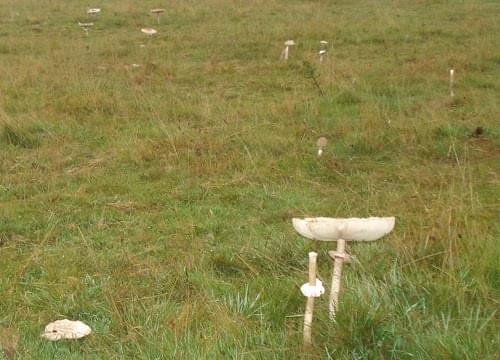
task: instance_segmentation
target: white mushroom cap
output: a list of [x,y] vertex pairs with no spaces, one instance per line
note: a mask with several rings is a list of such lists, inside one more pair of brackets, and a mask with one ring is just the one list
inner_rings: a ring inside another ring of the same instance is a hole
[[157,33],[157,30],[156,30],[152,28],[142,28],[141,31],[146,34],[149,35],[153,35]]
[[286,41],[285,41],[284,45],[287,46],[294,46],[295,44],[294,40],[288,40]]
[[322,55],[326,54],[327,51],[325,50],[321,50],[320,49],[319,54]]
[[348,241],[371,241],[376,240],[392,231],[395,224],[395,217],[348,218],[329,218],[320,217],[316,218],[309,218],[301,219],[295,218],[292,220],[295,230],[304,237],[315,240],[328,241],[335,241],[341,239]]
[[328,42],[323,40],[319,42],[321,43],[319,44],[326,45],[328,44]]
[[78,25],[81,27],[90,27],[94,25],[93,23],[80,23],[79,21]]
[[328,142],[327,138],[325,137],[320,137],[319,139],[318,137],[317,144],[318,148],[322,148],[326,147],[326,146]]
[[58,320],[47,325],[44,330],[42,337],[52,341],[56,341],[62,339],[78,339],[88,335],[91,333],[91,328],[87,325],[80,321],[73,321],[66,319],[62,320]]
[[151,12],[152,13],[159,14],[165,12],[165,9],[161,9],[160,8],[156,9],[152,9]]
[[97,14],[101,12],[101,9],[99,8],[91,8],[87,10],[87,14],[92,15],[93,15]]

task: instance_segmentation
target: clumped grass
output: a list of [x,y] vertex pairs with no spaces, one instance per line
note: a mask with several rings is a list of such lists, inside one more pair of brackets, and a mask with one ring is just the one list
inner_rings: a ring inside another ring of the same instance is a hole
[[[499,211],[500,138],[498,29],[500,6],[495,2],[326,1],[170,1],[159,26],[149,12],[156,1],[106,1],[87,37],[76,22],[88,20],[81,1],[16,0],[0,2],[0,333],[0,359],[297,359],[496,359],[500,346],[498,306],[500,300]],[[313,352],[302,352],[302,316],[305,302],[298,289],[307,279],[307,251],[319,252],[319,276],[328,286],[331,268],[327,254],[333,245],[308,242],[293,232],[292,216],[344,216],[397,215],[396,229],[387,238],[371,244],[351,244],[349,249],[360,261],[347,268],[337,322],[327,319],[327,298],[316,301]],[[85,321],[94,333],[81,341],[49,343],[39,337],[46,323],[63,317]],[[284,40],[297,41],[287,63],[278,60]],[[321,158],[316,157],[316,139],[325,135],[330,142]],[[328,55],[320,65],[317,54],[320,39],[329,41]],[[449,97],[448,70],[456,69],[455,98]],[[145,38],[139,28],[155,26],[159,36]]]

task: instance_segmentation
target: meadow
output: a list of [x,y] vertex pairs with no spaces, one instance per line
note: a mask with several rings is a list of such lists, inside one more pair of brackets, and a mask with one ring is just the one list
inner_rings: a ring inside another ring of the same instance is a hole
[[[157,1],[106,0],[89,6],[102,7],[102,14],[91,18],[86,15],[87,3],[76,0],[0,0],[0,359],[496,359],[500,351],[500,225],[500,1],[419,0],[373,1],[185,0]],[[340,307],[336,322],[329,321],[327,295],[316,301],[312,351],[302,350],[302,325],[305,300],[298,289],[307,279],[307,251],[318,251],[319,278],[328,286],[331,266],[327,253],[335,245],[308,241],[294,231],[290,219],[307,216],[353,217],[396,216],[395,231],[377,242],[348,246],[358,261],[344,269]],[[39,336],[48,322],[64,318],[85,321],[94,331],[89,337],[76,341],[49,342]],[[278,60],[285,40],[296,41],[287,62]],[[316,140],[322,135],[330,140],[321,158],[317,156]],[[328,40],[326,60],[319,64],[319,41]],[[449,96],[449,69],[455,69],[455,97]],[[159,25],[149,11],[156,7],[166,8]],[[139,29],[153,26],[159,33],[149,38]],[[94,22],[87,37],[77,22]]]

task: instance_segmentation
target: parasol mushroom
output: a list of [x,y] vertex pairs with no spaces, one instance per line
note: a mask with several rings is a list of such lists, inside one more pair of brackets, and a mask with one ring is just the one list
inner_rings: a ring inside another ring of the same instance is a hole
[[320,280],[316,278],[316,268],[317,252],[309,252],[309,282],[304,284],[301,288],[302,294],[307,297],[306,307],[305,311],[304,320],[304,330],[303,328],[304,343],[305,347],[310,347],[312,344],[312,325],[314,306],[314,298],[319,297],[323,294],[325,290]]
[[317,141],[318,152],[318,156],[321,156],[324,150],[324,149],[327,145],[328,141],[326,137],[320,137]]
[[58,320],[54,322],[50,323],[45,327],[44,332],[41,336],[47,339],[52,341],[56,341],[62,339],[79,339],[88,335],[91,333],[91,328],[83,322],[79,321],[73,321],[66,319],[62,320]]
[[330,251],[329,254],[334,260],[334,267],[332,275],[332,281],[329,304],[329,313],[330,319],[334,320],[338,305],[338,300],[341,282],[342,265],[344,261],[350,262],[350,257],[345,251],[346,241],[374,241],[388,234],[393,230],[395,223],[395,217],[346,218],[331,218],[320,217],[300,219],[296,218],[292,220],[295,230],[300,234],[308,239],[324,241],[337,241],[337,247],[336,251]]
[[94,16],[99,14],[100,12],[101,14],[101,9],[99,8],[91,8],[87,10],[87,14],[91,16]]
[[95,24],[91,23],[80,23],[79,21],[78,25],[83,28],[87,36],[89,35],[89,28],[93,26]]
[[281,56],[281,60],[282,59],[286,61],[288,60],[289,54],[289,48],[296,45],[294,41],[295,40],[288,40],[284,42],[285,48],[282,52]]
[[151,37],[157,33],[157,30],[156,30],[152,28],[142,28],[141,31],[145,34]]
[[149,10],[152,11],[150,12],[156,15],[157,19],[157,23],[160,24],[160,15],[165,12],[165,9],[158,8],[156,9]]

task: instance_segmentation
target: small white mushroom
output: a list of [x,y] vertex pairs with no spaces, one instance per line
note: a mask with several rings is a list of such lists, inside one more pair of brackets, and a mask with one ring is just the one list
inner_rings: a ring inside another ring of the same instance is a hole
[[450,77],[449,80],[449,84],[450,96],[453,97],[454,97],[454,74],[455,72],[453,68],[449,70]]
[[101,13],[101,9],[99,8],[91,8],[87,10],[87,14],[92,16],[99,15],[97,14]]
[[156,34],[157,34],[157,30],[156,30],[152,28],[142,28],[141,31],[145,34],[151,37],[152,36]]
[[83,28],[87,36],[88,36],[89,32],[89,28],[95,25],[92,23],[80,23],[79,21],[78,25]]
[[320,59],[320,63],[322,63],[324,59],[324,55],[325,56],[327,51],[325,50],[320,50],[319,53]]
[[45,328],[42,337],[52,341],[56,341],[62,339],[79,339],[88,335],[91,333],[91,328],[83,322],[79,321],[73,321],[66,319],[62,320],[58,320],[54,322],[48,324]]
[[321,156],[324,150],[324,149],[327,145],[328,141],[326,137],[320,137],[317,141],[318,152],[318,156]]
[[301,288],[302,294],[307,297],[306,307],[304,317],[303,337],[304,341],[304,346],[307,348],[312,345],[312,326],[314,307],[314,301],[315,297],[319,297],[323,294],[325,290],[320,280],[316,278],[317,258],[317,252],[309,252],[309,282],[304,284]]
[[288,40],[284,42],[285,48],[283,51],[281,55],[281,59],[287,61],[289,56],[289,49],[291,46],[295,46],[295,44],[294,40]]
[[157,23],[160,24],[160,15],[165,12],[165,9],[158,8],[156,9],[149,10],[152,11],[150,12],[156,15],[157,19]]

